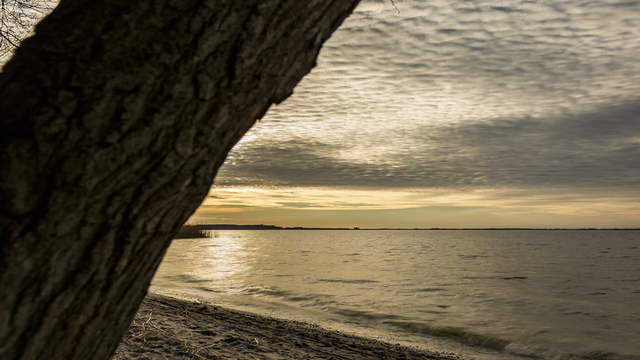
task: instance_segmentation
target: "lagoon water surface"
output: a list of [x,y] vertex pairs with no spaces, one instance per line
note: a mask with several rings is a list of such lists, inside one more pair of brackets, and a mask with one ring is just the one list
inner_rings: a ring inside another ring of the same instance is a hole
[[640,231],[431,230],[427,231],[398,230],[356,231],[291,230],[285,231],[218,230],[210,232],[210,238],[175,240],[152,283],[152,291],[177,296],[202,299],[223,305],[268,315],[316,323],[326,327],[433,350],[454,352],[476,359],[640,359]]

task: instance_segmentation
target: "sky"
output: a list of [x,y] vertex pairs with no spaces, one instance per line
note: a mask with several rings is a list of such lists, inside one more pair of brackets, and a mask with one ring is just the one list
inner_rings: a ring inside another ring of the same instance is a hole
[[397,11],[389,1],[364,0],[322,49],[317,66],[285,102],[272,108],[230,153],[205,201],[188,222],[194,223],[272,224],[286,226],[428,227],[640,227],[640,1],[540,0],[465,1],[461,0],[396,0]]

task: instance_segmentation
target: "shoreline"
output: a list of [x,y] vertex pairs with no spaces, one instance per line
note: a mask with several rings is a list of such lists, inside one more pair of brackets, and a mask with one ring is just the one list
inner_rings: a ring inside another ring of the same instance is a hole
[[265,359],[271,360],[302,359],[399,359],[465,360],[456,354],[431,352],[325,329],[315,325],[296,321],[279,319],[225,308],[215,305],[184,300],[151,293],[143,301],[134,320],[114,355],[113,360],[138,359]]

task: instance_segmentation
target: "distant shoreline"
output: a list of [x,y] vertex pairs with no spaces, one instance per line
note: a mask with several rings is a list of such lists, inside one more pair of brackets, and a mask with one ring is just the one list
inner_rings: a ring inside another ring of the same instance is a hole
[[497,227],[483,228],[447,228],[443,227],[423,228],[363,228],[355,227],[351,228],[343,227],[284,227],[273,225],[265,225],[261,224],[257,225],[225,224],[196,224],[192,225],[184,225],[185,228],[190,228],[196,230],[344,230],[342,231],[351,230],[418,230],[422,231],[457,230],[480,230],[485,231],[489,230],[522,231],[574,231],[578,230],[583,231],[639,231],[640,228],[501,228]]

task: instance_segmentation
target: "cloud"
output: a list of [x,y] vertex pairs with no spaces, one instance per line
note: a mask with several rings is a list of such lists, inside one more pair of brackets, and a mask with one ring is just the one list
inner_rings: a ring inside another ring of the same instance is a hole
[[639,102],[601,108],[592,112],[543,117],[510,118],[443,124],[418,124],[412,129],[403,128],[372,134],[355,142],[321,142],[314,138],[256,139],[234,150],[221,172],[217,184],[229,186],[348,186],[432,188],[436,187],[555,186],[564,185],[589,186],[640,187],[640,106]]
[[270,110],[267,115],[233,151],[216,182],[221,185],[284,186],[455,187],[533,186],[537,185],[616,186],[637,186],[640,173],[638,166],[640,127],[640,36],[640,4],[616,1],[587,3],[580,1],[546,2],[515,1],[479,2],[440,0],[398,1],[399,15],[387,1],[365,1],[328,42],[321,53],[317,68],[301,82],[290,99]]
[[[234,221],[296,225],[445,226],[588,226],[635,226],[640,215],[638,189],[640,185],[640,57],[640,3],[627,1],[427,0],[397,1],[399,14],[388,0],[365,0],[324,46],[316,67],[296,88],[293,96],[271,110],[234,149],[219,174],[213,193],[204,203],[213,211],[223,204],[242,211],[233,215]],[[225,212],[212,212],[209,218],[221,219]]]

